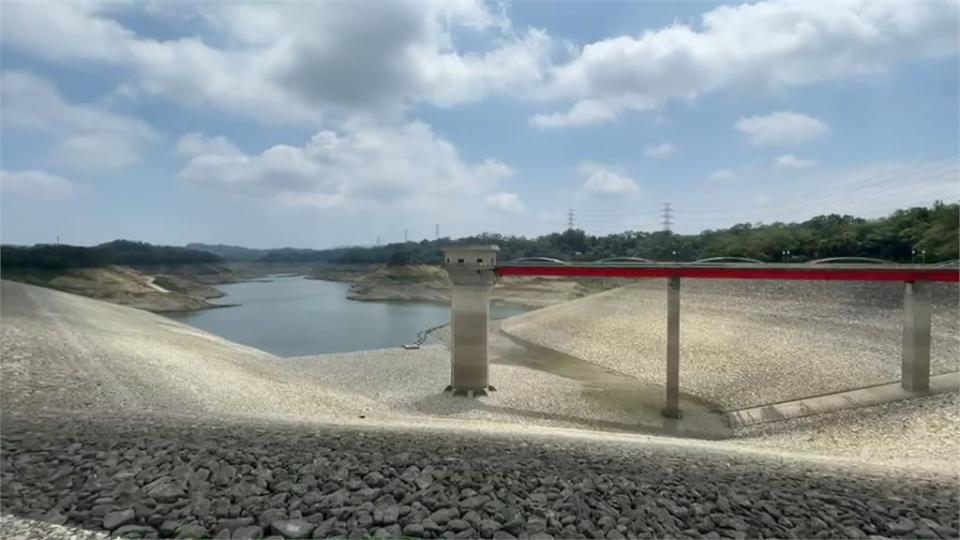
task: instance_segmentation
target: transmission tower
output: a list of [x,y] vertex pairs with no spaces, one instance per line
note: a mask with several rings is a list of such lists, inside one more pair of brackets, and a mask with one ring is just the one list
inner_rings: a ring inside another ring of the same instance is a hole
[[440,230],[440,226],[438,222],[436,225],[435,223],[435,240],[439,240]]
[[671,207],[671,203],[667,202],[664,205],[662,212],[662,218],[663,230],[668,232],[672,231],[673,219],[673,211]]
[[408,242],[408,230],[406,229],[404,229],[404,243]]
[[569,209],[567,213],[567,230],[572,230],[574,229],[575,219],[575,214],[573,209]]

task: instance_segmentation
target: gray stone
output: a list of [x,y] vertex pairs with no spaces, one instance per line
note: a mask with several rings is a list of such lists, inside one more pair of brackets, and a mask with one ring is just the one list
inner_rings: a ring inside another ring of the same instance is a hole
[[856,539],[863,539],[868,536],[859,528],[854,526],[847,526],[842,528],[842,531],[845,537]]
[[385,477],[381,473],[377,471],[373,471],[364,476],[363,480],[368,486],[373,487],[378,487],[383,486],[386,482]]
[[423,525],[418,523],[410,523],[405,526],[402,531],[403,535],[416,538],[421,538],[425,537],[425,529]]
[[247,516],[245,517],[241,517],[221,520],[219,524],[230,529],[232,531],[242,527],[246,527],[252,525],[255,520],[251,517]]
[[515,540],[516,536],[504,530],[499,530],[491,537],[495,540]]
[[204,518],[210,515],[212,506],[212,502],[208,499],[204,498],[198,498],[193,504],[192,511],[195,516],[199,518]]
[[155,535],[157,534],[157,530],[152,527],[148,526],[132,524],[128,524],[118,528],[110,533],[114,536],[121,537],[130,537],[127,535],[133,535],[137,537],[143,537]]
[[465,520],[459,518],[450,520],[446,525],[447,529],[457,532],[470,528],[470,524]]
[[176,538],[189,539],[207,538],[209,535],[207,528],[197,524],[189,524],[179,527],[176,533]]
[[162,522],[158,528],[158,531],[162,537],[166,537],[173,536],[180,526],[181,526],[181,522],[172,520],[167,520]]
[[500,528],[500,523],[493,519],[485,519],[480,522],[479,526],[479,530],[481,537],[486,538],[491,538]]
[[887,531],[892,534],[898,536],[907,535],[913,532],[917,525],[911,520],[902,516],[897,522],[888,522],[886,525]]
[[439,525],[443,525],[452,519],[458,518],[460,516],[460,512],[455,508],[444,508],[430,514],[430,519]]
[[229,464],[223,464],[210,476],[209,480],[214,484],[222,486],[230,484],[236,476],[236,468]]
[[422,473],[417,475],[415,481],[416,485],[421,489],[425,489],[432,485],[434,481],[433,475]]
[[400,510],[398,505],[395,504],[384,507],[378,507],[373,510],[373,522],[377,524],[384,524],[389,525],[397,522]]
[[68,518],[56,510],[52,510],[43,515],[42,521],[59,525],[63,525]]
[[271,508],[262,512],[259,517],[259,523],[262,527],[267,528],[275,521],[285,520],[288,517],[285,509]]
[[540,532],[546,530],[546,520],[540,517],[534,516],[528,519],[526,523],[526,530],[531,533]]
[[236,539],[248,540],[255,539],[259,539],[263,537],[263,528],[259,526],[244,526],[233,531],[231,538]]
[[146,493],[159,502],[173,502],[180,498],[184,497],[185,493],[182,488],[174,484],[166,483],[155,487]]
[[302,539],[308,537],[315,527],[314,524],[304,520],[278,520],[271,522],[270,527],[272,532],[289,539]]
[[458,506],[462,509],[474,509],[478,508],[490,500],[490,497],[483,495],[477,495],[468,498],[461,501]]
[[103,528],[111,531],[119,527],[133,522],[137,516],[133,509],[127,509],[125,510],[110,512],[105,515],[102,520],[102,524]]

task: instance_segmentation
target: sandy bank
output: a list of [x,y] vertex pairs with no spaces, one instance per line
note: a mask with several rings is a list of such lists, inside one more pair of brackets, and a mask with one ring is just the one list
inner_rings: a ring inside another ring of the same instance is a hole
[[[681,389],[731,410],[895,381],[900,379],[902,283],[848,283],[701,281],[685,280],[681,296]],[[504,322],[503,329],[512,335],[657,385],[665,381],[665,315],[666,295],[663,280],[652,280],[521,315]],[[957,372],[960,361],[960,340],[956,285],[935,286],[931,369],[935,373]]]
[[[357,280],[351,287],[347,298],[364,301],[424,301],[449,303],[451,285],[446,271],[440,266],[412,265],[379,268]],[[538,308],[571,300],[616,287],[623,283],[618,280],[572,279],[545,277],[517,277],[501,279],[494,288],[491,301],[532,308]]]
[[128,267],[116,266],[97,268],[75,269],[61,272],[4,272],[4,278],[80,295],[121,305],[157,312],[173,312],[203,309],[221,306],[208,300],[221,297],[225,294],[209,285],[171,274],[159,273],[147,274]]

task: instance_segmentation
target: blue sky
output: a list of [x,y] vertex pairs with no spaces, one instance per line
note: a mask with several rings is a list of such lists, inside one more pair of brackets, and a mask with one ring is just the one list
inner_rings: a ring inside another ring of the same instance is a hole
[[195,241],[265,247],[320,247],[393,241],[433,237],[435,224],[450,237],[485,232],[533,235],[564,229],[567,210],[573,208],[578,226],[594,234],[659,228],[662,203],[672,203],[676,231],[691,232],[743,222],[793,221],[832,211],[874,218],[906,206],[958,200],[958,47],[958,2],[764,2],[748,4],[685,2],[440,3],[412,2],[175,3],[171,2],[52,3],[10,1],[2,5],[2,241],[8,243],[61,242],[90,245],[120,237],[174,245]]

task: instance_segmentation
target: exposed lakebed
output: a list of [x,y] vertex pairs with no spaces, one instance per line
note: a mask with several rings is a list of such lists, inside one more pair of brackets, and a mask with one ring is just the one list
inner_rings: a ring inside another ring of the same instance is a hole
[[[307,279],[297,277],[275,277],[265,280],[217,286],[227,295],[217,303],[241,305],[223,308],[172,314],[171,318],[239,343],[250,346],[284,357],[362,350],[397,346],[414,341],[418,332],[449,321],[450,311],[449,306],[437,303],[405,302],[358,302],[345,298],[351,284]],[[527,310],[520,307],[494,304],[491,314],[494,319],[522,313]]]

